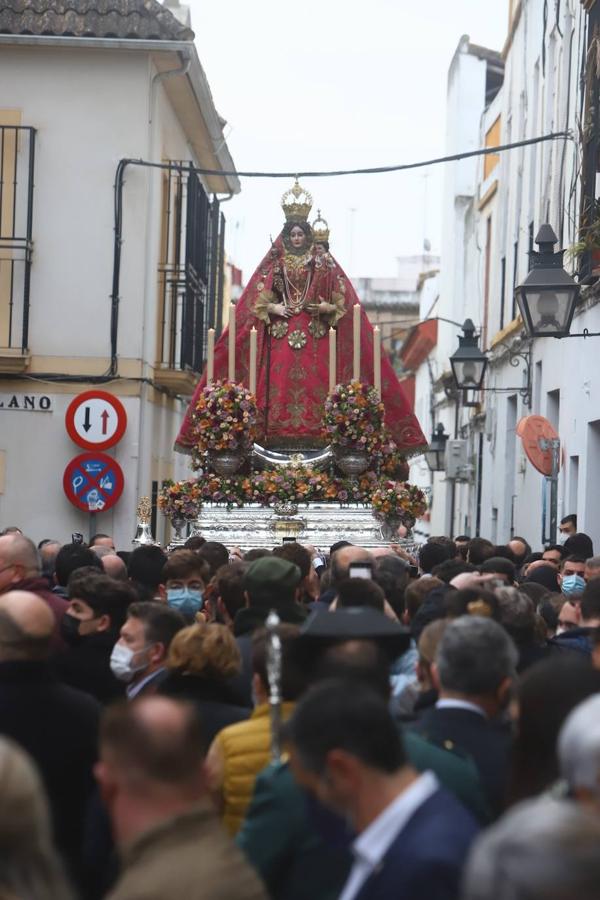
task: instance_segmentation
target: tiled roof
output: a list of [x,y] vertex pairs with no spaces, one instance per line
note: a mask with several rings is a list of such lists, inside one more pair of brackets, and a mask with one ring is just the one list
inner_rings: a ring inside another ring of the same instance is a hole
[[19,35],[44,35],[150,40],[193,41],[194,33],[178,21],[171,11],[156,0],[3,0],[0,4],[0,33]]

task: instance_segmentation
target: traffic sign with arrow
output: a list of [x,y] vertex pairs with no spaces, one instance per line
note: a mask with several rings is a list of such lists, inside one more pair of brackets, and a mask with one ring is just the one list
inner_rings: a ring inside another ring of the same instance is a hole
[[124,406],[118,398],[108,392],[97,390],[83,392],[73,399],[67,410],[65,420],[67,431],[72,440],[80,447],[91,450],[103,450],[113,446],[119,442],[125,433],[127,422],[127,416]]

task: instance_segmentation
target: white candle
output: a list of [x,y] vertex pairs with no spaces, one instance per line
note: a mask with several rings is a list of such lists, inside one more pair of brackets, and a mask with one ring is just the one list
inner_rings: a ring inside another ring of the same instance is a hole
[[336,331],[332,326],[329,330],[329,392],[332,393],[335,389],[337,381],[336,376]]
[[360,315],[361,313],[360,306],[357,302],[354,306],[353,319],[353,381],[360,381]]
[[254,396],[256,393],[257,365],[257,332],[256,327],[252,326],[250,333],[250,354],[249,377],[249,390]]
[[235,340],[236,334],[235,311],[235,303],[231,300],[229,311],[229,320],[228,325],[229,329],[228,336],[228,378],[229,382],[235,382]]
[[374,387],[381,399],[381,333],[379,328],[376,324],[373,331],[374,361]]
[[209,328],[207,334],[207,373],[206,380],[209,385],[213,383],[214,379],[214,357],[215,335],[215,328]]

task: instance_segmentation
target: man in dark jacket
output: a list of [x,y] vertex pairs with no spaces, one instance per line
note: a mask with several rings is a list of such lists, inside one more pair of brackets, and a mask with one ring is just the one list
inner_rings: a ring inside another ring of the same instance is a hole
[[124,682],[119,682],[111,670],[110,660],[114,645],[118,640],[120,630],[125,621],[129,604],[137,599],[135,592],[130,585],[116,581],[105,575],[85,572],[80,575],[74,574],[69,581],[69,604],[61,625],[61,634],[68,648],[57,655],[55,662],[60,679],[64,682],[91,694],[103,704],[124,694]]
[[510,757],[510,732],[501,720],[501,714],[509,702],[511,684],[516,672],[518,653],[513,641],[499,624],[488,618],[467,615],[456,619],[448,625],[440,642],[432,670],[432,678],[439,690],[439,698],[435,707],[425,712],[412,728],[427,739],[444,747],[469,755],[474,761],[493,812],[499,814],[504,804]]
[[41,557],[38,550],[32,541],[20,533],[10,533],[0,537],[0,594],[14,590],[31,592],[40,597],[50,608],[56,620],[52,642],[55,649],[62,646],[59,635],[60,624],[67,605],[64,599],[56,595],[49,589],[47,579],[43,577]]
[[307,619],[307,610],[298,602],[302,577],[299,566],[286,560],[268,555],[252,562],[245,573],[243,583],[246,606],[237,612],[234,622],[234,632],[242,657],[242,669],[238,685],[246,702],[251,699],[252,663],[252,633],[263,626],[271,609],[276,609],[281,622],[294,625],[300,625]]
[[35,594],[14,590],[0,596],[0,732],[16,741],[30,754],[38,767],[49,797],[56,842],[73,876],[79,881],[81,858],[81,844],[86,807],[93,788],[92,771],[96,756],[99,707],[96,701],[86,694],[59,683],[47,662],[54,628],[54,619],[48,606]]
[[431,771],[420,774],[408,763],[400,735],[383,699],[366,687],[340,680],[326,682],[310,691],[299,704],[288,725],[292,770],[297,780],[325,805],[346,819],[357,836],[352,845],[354,863],[339,900],[416,900],[451,900],[458,897],[461,871],[471,843],[479,830],[476,822],[454,797],[441,787]]
[[555,650],[566,650],[590,656],[592,652],[594,631],[600,626],[600,579],[593,579],[586,584],[579,603],[575,602],[571,604],[576,618],[578,617],[580,622],[579,626],[565,630],[550,641],[550,646]]

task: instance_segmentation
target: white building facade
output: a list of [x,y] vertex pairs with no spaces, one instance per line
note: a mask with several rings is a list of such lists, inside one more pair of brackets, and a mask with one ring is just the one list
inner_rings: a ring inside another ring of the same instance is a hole
[[[0,13],[0,184],[0,527],[17,524],[35,539],[55,537],[64,542],[74,530],[87,534],[90,516],[71,505],[63,494],[62,476],[67,463],[81,451],[67,436],[64,414],[72,399],[81,392],[99,388],[117,396],[126,408],[128,423],[123,440],[109,451],[124,471],[125,490],[114,509],[96,514],[94,528],[114,534],[119,547],[129,547],[135,528],[137,500],[142,496],[154,497],[165,477],[186,477],[187,459],[173,454],[173,444],[190,395],[204,361],[206,328],[220,321],[223,290],[223,219],[218,200],[240,189],[236,176],[217,174],[235,170],[183,9],[148,0],[129,0],[116,11],[99,11],[75,2],[67,13],[49,1],[46,8],[19,14],[8,8]],[[191,170],[196,167],[214,170],[216,175],[202,176]],[[165,538],[164,522],[157,518],[158,538]]]
[[[449,435],[466,441],[467,463],[462,480],[452,482],[442,473],[435,474],[431,530],[484,536],[503,543],[515,534],[523,535],[536,547],[557,537],[549,533],[547,482],[527,459],[517,430],[522,417],[539,414],[549,420],[561,439],[561,469],[558,488],[558,517],[576,512],[579,528],[600,545],[600,509],[595,499],[600,487],[600,375],[597,363],[599,337],[526,339],[513,294],[529,272],[529,254],[541,224],[550,223],[559,238],[556,249],[572,247],[581,236],[581,226],[594,223],[600,138],[598,49],[600,45],[600,4],[595,0],[557,4],[556,15],[546,16],[544,0],[511,2],[509,30],[502,56],[503,80],[493,96],[482,83],[492,57],[474,51],[466,38],[461,40],[450,70],[448,89],[448,153],[516,142],[567,130],[572,135],[450,165],[445,187],[441,290],[436,313],[459,323],[471,317],[490,360],[482,391],[468,394],[474,405],[466,407],[451,385],[449,358],[457,346],[458,326],[439,322],[438,343],[429,360],[435,372],[432,407]],[[590,251],[580,256],[565,256],[566,271],[578,270],[582,289],[571,332],[600,332],[599,288]]]

